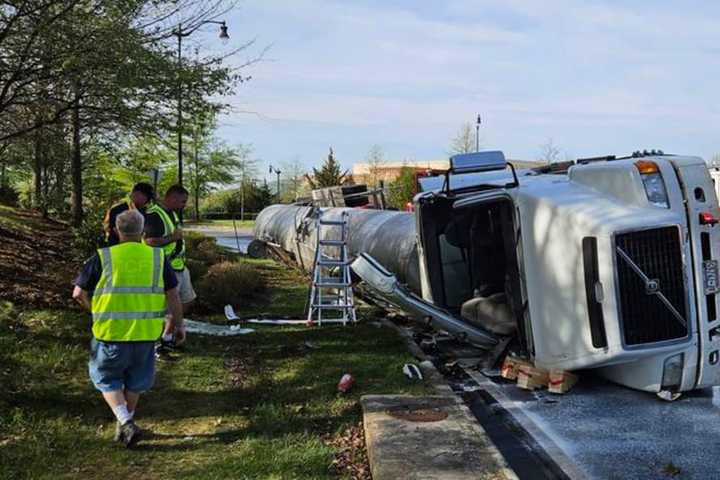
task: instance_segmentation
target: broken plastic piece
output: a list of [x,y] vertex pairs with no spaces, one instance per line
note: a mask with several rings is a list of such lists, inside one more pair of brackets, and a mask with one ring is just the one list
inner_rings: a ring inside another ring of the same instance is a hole
[[407,377],[412,380],[423,380],[423,376],[418,366],[414,364],[404,364],[402,371]]
[[234,311],[233,307],[229,304],[224,306],[224,312],[227,320],[235,320],[239,321],[241,320],[236,314]]
[[185,319],[184,321],[186,332],[214,336],[233,336],[242,335],[254,332],[254,329],[242,328],[238,325],[229,326],[215,325],[213,324]]
[[677,400],[682,394],[683,393],[677,392],[673,392],[666,390],[662,390],[656,394],[660,399],[666,401],[671,402]]

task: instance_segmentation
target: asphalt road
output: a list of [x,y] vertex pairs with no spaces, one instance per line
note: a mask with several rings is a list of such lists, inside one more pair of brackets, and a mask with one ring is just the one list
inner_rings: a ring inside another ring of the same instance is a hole
[[468,389],[478,388],[487,392],[516,419],[519,423],[571,478],[581,477],[603,479],[720,479],[720,387],[686,393],[679,399],[671,403],[660,400],[654,395],[617,386],[588,372],[581,376],[581,381],[566,395],[554,395],[547,392],[527,392],[500,378],[489,378],[474,369],[465,370],[477,382]]

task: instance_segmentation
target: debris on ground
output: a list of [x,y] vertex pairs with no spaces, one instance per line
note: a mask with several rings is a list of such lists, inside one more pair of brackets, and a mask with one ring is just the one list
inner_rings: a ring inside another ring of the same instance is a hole
[[226,326],[218,325],[186,319],[184,321],[186,332],[214,336],[232,336],[243,335],[254,332],[254,329],[242,328],[238,325]]
[[338,450],[332,463],[331,468],[334,474],[340,477],[347,478],[354,480],[372,480],[368,457],[367,458],[365,438],[362,423],[356,425],[348,428],[336,435],[326,440],[326,444]]
[[548,391],[552,393],[564,394],[577,383],[578,377],[572,373],[562,370],[558,370],[552,369],[549,373]]
[[675,465],[671,462],[670,462],[663,467],[661,471],[662,474],[673,477],[677,476],[681,473],[681,469]]
[[354,386],[355,380],[353,376],[347,373],[341,377],[341,378],[338,384],[338,391],[342,393],[346,393]]
[[27,308],[66,308],[74,305],[71,295],[71,284],[85,258],[69,253],[69,248],[73,240],[71,230],[67,224],[44,219],[39,214],[29,211],[3,208],[0,218],[0,300],[5,300]]
[[237,388],[244,386],[250,376],[250,372],[257,370],[255,357],[233,357],[225,360],[225,367],[230,371],[231,375],[230,381],[233,386]]
[[548,370],[536,367],[531,362],[508,355],[505,359],[501,371],[501,376],[506,379],[511,380],[517,380],[517,387],[527,390],[534,390],[547,387],[549,392],[553,393],[562,394],[566,393],[577,383],[578,379],[577,375],[567,371],[554,369]]
[[417,365],[408,363],[404,365],[402,370],[405,375],[412,380],[423,380],[423,376],[422,373]]

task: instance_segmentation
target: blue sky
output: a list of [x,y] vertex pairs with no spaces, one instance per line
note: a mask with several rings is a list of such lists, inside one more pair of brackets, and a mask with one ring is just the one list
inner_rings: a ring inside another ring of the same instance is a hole
[[320,164],[331,145],[345,167],[364,159],[373,143],[382,147],[388,160],[446,158],[450,142],[463,122],[473,122],[478,112],[482,114],[481,141],[484,147],[503,149],[509,158],[535,159],[549,138],[571,158],[658,148],[669,152],[700,155],[708,159],[720,151],[720,139],[717,134],[720,117],[720,1],[655,1],[491,0],[438,2],[298,0],[289,1],[245,0],[228,17],[232,46],[254,38],[257,45],[233,60],[239,64],[268,45],[264,60],[244,70],[253,78],[230,99],[235,111],[222,119],[220,134],[227,142],[251,144],[264,172],[268,163],[281,165],[296,158],[307,167]]

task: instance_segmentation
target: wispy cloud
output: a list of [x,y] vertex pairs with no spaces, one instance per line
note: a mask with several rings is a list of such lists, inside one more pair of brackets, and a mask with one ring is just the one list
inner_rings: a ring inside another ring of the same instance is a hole
[[[433,2],[429,5],[395,1],[342,2],[331,0],[299,0],[291,2],[248,1],[233,21],[245,34],[274,45],[269,55],[273,60],[252,67],[253,81],[241,89],[233,103],[263,114],[263,118],[237,116],[225,130],[229,137],[252,142],[261,157],[297,156],[310,165],[330,143],[343,144],[349,159],[362,158],[371,144],[386,145],[389,156],[424,158],[442,157],[450,139],[461,123],[482,112],[488,124],[483,126],[486,142],[507,150],[515,157],[533,158],[542,139],[552,136],[567,150],[582,154],[610,150],[671,146],[689,153],[709,155],[720,148],[715,142],[720,106],[715,80],[720,74],[718,59],[720,4],[692,0],[685,2],[545,0],[541,2],[502,0]],[[273,126],[282,125],[285,144],[273,137]]]

